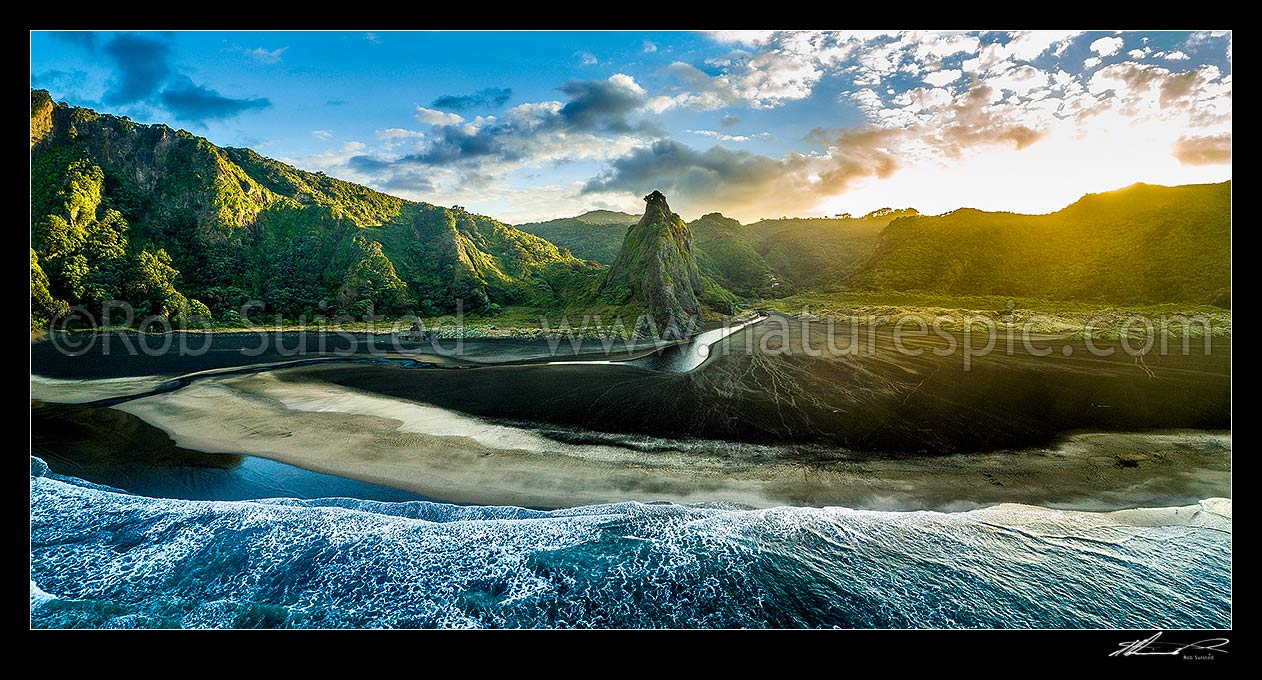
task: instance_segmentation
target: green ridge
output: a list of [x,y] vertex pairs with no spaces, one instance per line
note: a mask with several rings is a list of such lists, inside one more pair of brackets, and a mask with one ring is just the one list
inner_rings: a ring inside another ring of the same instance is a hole
[[921,291],[956,294],[1025,296],[1067,300],[1093,300],[1133,303],[1182,302],[1230,307],[1231,182],[1225,183],[1169,187],[1138,184],[1117,191],[1088,195],[1062,210],[1044,216],[962,209],[936,217],[915,216],[896,219],[882,231],[875,248],[850,279],[852,286],[875,290]]
[[221,148],[192,133],[55,103],[46,91],[32,91],[32,325],[39,326],[59,308],[117,298],[135,304],[139,313],[172,317],[187,313],[232,320],[246,301],[261,299],[263,315],[395,315],[416,311],[426,314],[494,309],[490,305],[528,304],[545,309],[561,308],[575,295],[594,286],[600,270],[540,238],[465,210],[409,201],[262,157],[249,149]]

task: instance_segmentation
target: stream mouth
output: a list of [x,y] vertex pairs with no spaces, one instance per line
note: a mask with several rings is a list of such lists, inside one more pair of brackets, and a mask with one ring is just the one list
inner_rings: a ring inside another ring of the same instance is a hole
[[686,373],[698,368],[711,357],[715,345],[737,333],[764,321],[769,317],[762,315],[733,326],[726,326],[699,333],[686,343],[674,345],[657,352],[621,363],[651,370],[675,373]]
[[[727,338],[769,318],[762,316],[731,326],[725,326],[700,333],[689,340],[623,359],[594,360],[582,358],[541,362],[527,358],[499,362],[492,364],[467,364],[455,365],[424,354],[375,356],[358,354],[331,356],[319,356],[202,370],[172,377],[141,391],[92,398],[65,400],[86,406],[103,407],[115,406],[138,399],[176,391],[202,379],[215,379],[323,364],[388,364],[407,369],[467,369],[491,366],[568,365],[621,365],[668,373],[686,373],[700,367],[711,355],[713,346]],[[32,397],[51,403],[66,403],[54,393],[59,388],[72,384],[86,390],[93,381],[59,380],[32,375]]]

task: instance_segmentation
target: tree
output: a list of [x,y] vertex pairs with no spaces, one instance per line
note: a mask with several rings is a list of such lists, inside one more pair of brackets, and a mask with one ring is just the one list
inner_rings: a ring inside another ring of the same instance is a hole
[[411,306],[407,286],[398,276],[393,264],[384,254],[380,243],[356,236],[355,241],[362,254],[342,284],[338,297],[341,304],[352,308],[352,314],[363,316],[367,313],[396,314],[408,311]]
[[42,327],[58,314],[64,311],[67,307],[66,303],[53,297],[50,291],[48,278],[39,264],[37,253],[32,247],[30,256],[31,282],[31,326],[32,330]]
[[171,264],[171,258],[164,249],[158,249],[155,254],[143,249],[137,256],[133,272],[133,277],[129,284],[130,292],[144,308],[149,313],[170,318],[181,312],[188,304],[187,298],[176,289],[174,283],[179,273]]

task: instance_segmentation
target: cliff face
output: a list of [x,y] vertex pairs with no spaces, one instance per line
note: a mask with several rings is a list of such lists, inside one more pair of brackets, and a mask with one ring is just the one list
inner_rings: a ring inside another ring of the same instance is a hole
[[691,230],[680,217],[671,211],[664,195],[656,190],[645,197],[646,211],[639,221],[628,229],[621,249],[609,271],[602,289],[602,299],[611,304],[640,304],[646,309],[661,336],[671,338],[687,337],[699,329],[700,307],[698,298],[703,292],[702,280],[695,253]]

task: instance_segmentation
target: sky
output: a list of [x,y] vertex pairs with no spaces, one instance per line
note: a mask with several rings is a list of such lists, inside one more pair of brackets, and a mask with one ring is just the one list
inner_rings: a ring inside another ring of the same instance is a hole
[[746,222],[766,217],[862,214],[884,207],[912,207],[931,215],[964,207],[1032,213],[1054,212],[1084,195],[1142,182],[1171,185],[1231,179],[1232,35],[1227,31],[827,32],[725,31],[705,32],[32,32],[31,87],[48,89],[58,101],[190,130],[221,146],[250,147],[264,155],[413,200],[457,206],[513,224],[575,215],[595,208],[643,212],[642,196],[658,188],[686,220],[717,211]]

